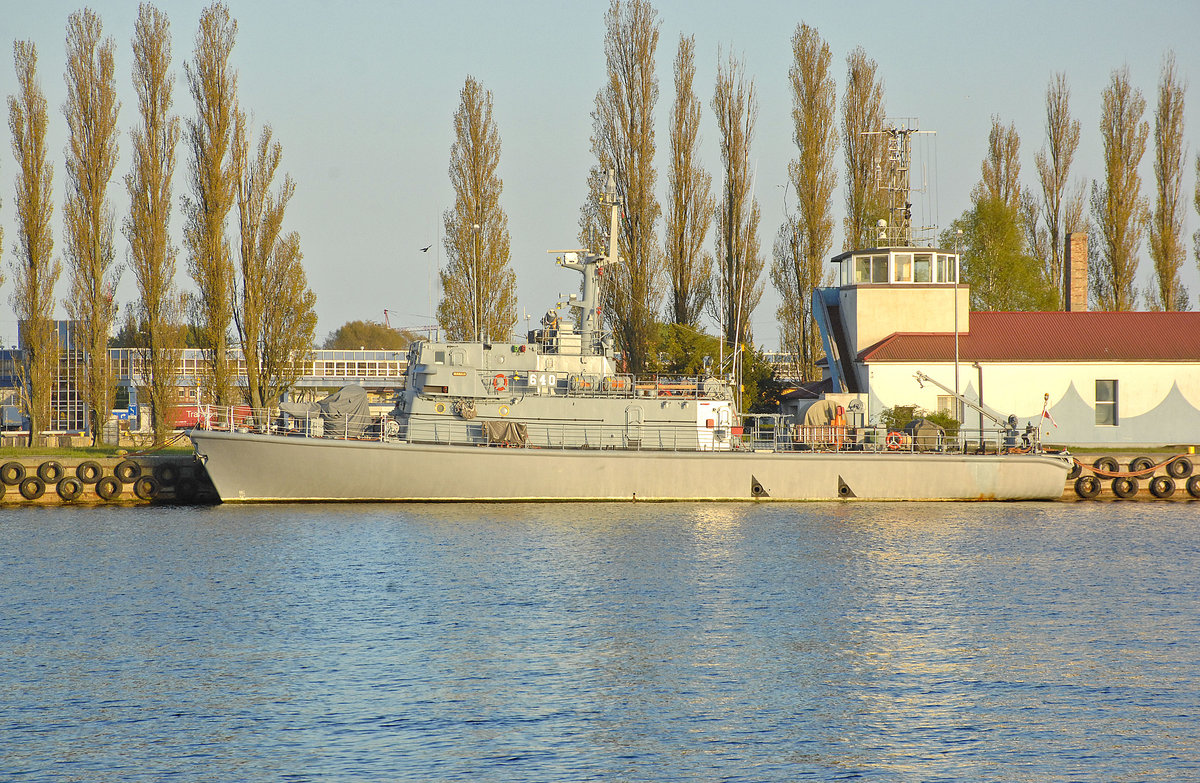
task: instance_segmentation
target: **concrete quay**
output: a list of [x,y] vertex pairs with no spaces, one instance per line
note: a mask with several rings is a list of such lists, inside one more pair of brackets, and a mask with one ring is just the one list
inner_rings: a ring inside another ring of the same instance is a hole
[[134,505],[157,504],[186,505],[215,503],[219,500],[203,466],[192,454],[144,455],[129,455],[109,457],[64,457],[30,454],[0,458],[0,504],[7,506],[28,505]]
[[1144,455],[1115,453],[1110,455],[1090,454],[1075,455],[1078,463],[1068,476],[1061,500],[1130,500],[1179,501],[1200,500],[1200,466],[1197,455],[1190,453],[1172,455],[1166,454]]

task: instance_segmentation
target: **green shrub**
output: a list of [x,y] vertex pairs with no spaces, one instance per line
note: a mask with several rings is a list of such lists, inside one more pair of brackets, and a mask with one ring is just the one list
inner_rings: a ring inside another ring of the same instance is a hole
[[879,413],[880,425],[890,431],[901,431],[908,422],[918,418],[923,418],[937,424],[945,429],[947,437],[955,437],[962,423],[945,411],[929,412],[915,405],[898,405],[890,408],[885,408]]

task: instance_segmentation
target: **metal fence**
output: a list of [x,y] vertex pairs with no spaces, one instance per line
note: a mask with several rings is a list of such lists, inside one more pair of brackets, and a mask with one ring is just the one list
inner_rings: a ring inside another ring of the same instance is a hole
[[[297,437],[387,442],[562,449],[609,449],[659,451],[726,451],[916,453],[990,454],[1040,452],[1036,431],[962,429],[949,435],[940,431],[905,433],[878,427],[853,427],[840,425],[798,426],[780,414],[745,415],[742,426],[706,428],[696,424],[604,424],[563,422],[551,424],[502,420],[463,420],[445,416],[412,416],[400,422],[388,415],[328,420],[318,414],[301,417],[286,415],[277,410],[252,410],[243,406],[225,407],[202,406],[197,428]],[[492,422],[520,426],[520,435],[499,439],[487,429]]]

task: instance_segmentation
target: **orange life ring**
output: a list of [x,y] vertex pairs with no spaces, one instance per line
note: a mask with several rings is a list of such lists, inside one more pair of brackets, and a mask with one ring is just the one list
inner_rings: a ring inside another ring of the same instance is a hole
[[506,391],[508,386],[507,377],[503,374],[497,374],[493,380],[493,386],[497,392],[502,392]]
[[888,450],[896,451],[900,448],[902,441],[901,433],[894,431],[888,433],[885,439],[885,444]]

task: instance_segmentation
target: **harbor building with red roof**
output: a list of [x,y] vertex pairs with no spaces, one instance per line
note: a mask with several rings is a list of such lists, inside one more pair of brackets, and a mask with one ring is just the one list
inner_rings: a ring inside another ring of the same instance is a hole
[[[1132,447],[1200,443],[1200,312],[1096,312],[1086,310],[1086,238],[1073,234],[1068,239],[1068,289],[1064,311],[1020,312],[970,311],[969,287],[958,280],[959,253],[929,247],[887,247],[847,252],[833,258],[838,285],[814,292],[814,310],[825,348],[824,377],[825,396],[846,406],[856,424],[876,423],[883,408],[914,404],[928,411],[946,410],[961,421],[965,430],[992,428],[991,422],[956,401],[953,390],[1003,420],[1014,414],[1021,425],[1040,425],[1043,441],[1079,445]],[[917,381],[918,372],[930,381]]]

